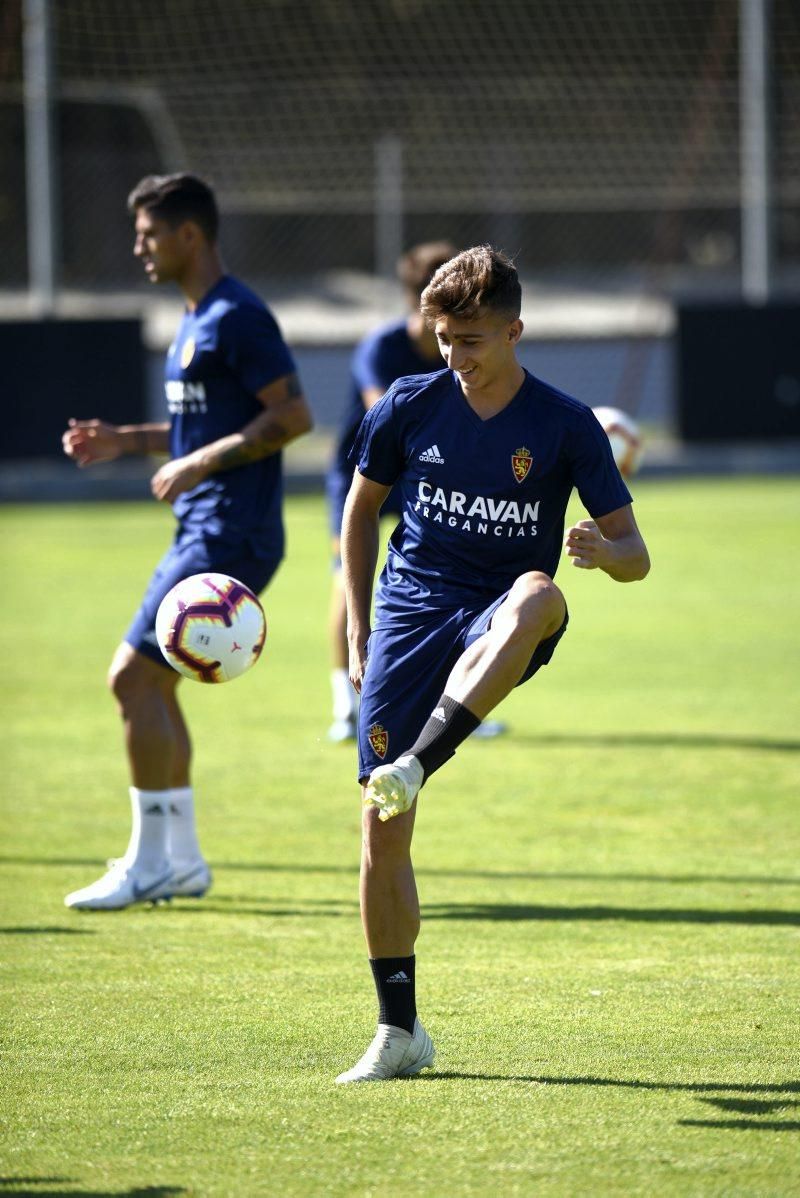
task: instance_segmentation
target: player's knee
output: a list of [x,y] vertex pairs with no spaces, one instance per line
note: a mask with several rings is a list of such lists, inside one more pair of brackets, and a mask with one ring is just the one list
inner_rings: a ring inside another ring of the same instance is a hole
[[134,656],[117,652],[109,668],[107,679],[109,690],[122,708],[129,706],[139,698],[146,694],[150,688],[146,674],[138,661]]
[[566,611],[566,604],[562,593],[559,588],[549,576],[539,571],[531,571],[521,576],[516,580],[509,596],[516,619],[521,629],[539,632],[546,636],[552,635],[562,624]]

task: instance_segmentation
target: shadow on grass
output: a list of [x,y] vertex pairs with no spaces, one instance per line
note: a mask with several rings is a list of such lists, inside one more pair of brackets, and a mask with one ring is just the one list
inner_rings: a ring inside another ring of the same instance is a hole
[[[463,1080],[521,1082],[545,1086],[609,1087],[658,1092],[680,1092],[700,1096],[707,1094],[777,1095],[800,1094],[800,1081],[769,1084],[763,1083],[661,1082],[595,1077],[569,1077],[503,1074],[480,1074],[451,1071],[421,1073],[413,1080],[431,1083],[444,1080]],[[773,1115],[779,1111],[800,1106],[800,1102],[778,1098],[768,1100],[753,1098],[699,1097],[700,1101],[726,1112],[752,1116],[738,1119],[679,1119],[677,1126],[725,1130],[750,1130],[780,1132],[800,1132],[800,1122],[793,1120],[765,1119],[761,1115]]]
[[[644,747],[663,748],[698,749],[716,748],[791,753],[800,752],[800,740],[774,740],[750,737],[740,737],[709,733],[647,733],[611,733],[581,734],[581,745],[603,748],[640,748]],[[514,733],[514,741],[537,746],[567,746],[574,749],[575,738],[573,733],[540,733],[530,735]]]
[[683,1119],[678,1121],[678,1126],[725,1130],[746,1130],[780,1132],[800,1132],[800,1121],[788,1121],[784,1122],[741,1119],[737,1120],[705,1120]]
[[[439,1080],[460,1079],[482,1081],[507,1081],[533,1083],[546,1086],[609,1087],[649,1091],[729,1094],[800,1094],[800,1080],[791,1080],[780,1083],[664,1082],[588,1076],[564,1076],[466,1073],[453,1071],[436,1071],[418,1074],[419,1079],[431,1082]],[[764,1103],[774,1110],[775,1103]],[[781,1106],[798,1104],[782,1102]]]
[[800,1101],[779,1099],[774,1100],[752,1099],[702,1098],[701,1101],[727,1113],[756,1115],[773,1114],[779,1111],[800,1106]]
[[[781,876],[699,873],[675,874],[659,874],[628,872],[564,871],[461,869],[446,869],[431,867],[420,867],[415,870],[419,877],[472,878],[554,882],[567,881],[609,882],[658,883],[682,885],[696,884],[800,886],[800,875],[791,877]],[[280,863],[276,862],[212,862],[214,870],[248,873],[347,875],[357,877],[359,870],[358,862],[348,865]],[[0,855],[0,866],[83,867],[90,869],[103,869],[107,860],[97,857],[36,857],[24,855]]]
[[569,907],[520,904],[427,904],[424,909],[424,916],[427,920],[480,921],[534,921],[577,922],[620,921],[654,923],[682,923],[769,926],[800,926],[800,911],[774,911],[762,909],[744,910],[724,910],[677,908],[642,908],[606,906],[602,905]]
[[[800,927],[800,911],[742,910],[721,910],[587,906],[576,907],[500,904],[428,904],[423,907],[424,920],[469,921],[498,921],[585,922],[618,921],[645,923],[677,923],[721,925]],[[221,896],[206,900],[198,905],[169,904],[169,909],[175,914],[255,916],[278,919],[283,918],[324,919],[353,918],[357,913],[357,904],[334,900],[321,906],[312,900],[286,905],[275,902]]]
[[[165,1186],[148,1186],[122,1190],[69,1189],[56,1191],[74,1198],[170,1198],[187,1192],[184,1187]],[[45,1187],[56,1185],[70,1186],[75,1184],[73,1179],[57,1177],[0,1177],[0,1192],[28,1196],[28,1198],[44,1198],[57,1192]]]
[[[15,926],[13,927],[0,927],[0,935],[86,935],[91,933],[88,929],[80,928],[55,927],[45,926]],[[0,1185],[4,1184],[0,1177]]]

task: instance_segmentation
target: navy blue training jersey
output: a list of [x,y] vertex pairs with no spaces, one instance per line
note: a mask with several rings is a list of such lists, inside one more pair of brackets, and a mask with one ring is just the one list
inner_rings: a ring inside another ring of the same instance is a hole
[[[166,400],[171,419],[170,452],[174,459],[241,429],[265,410],[255,394],[268,384],[295,371],[295,364],[272,314],[255,294],[231,276],[223,276],[200,302],[194,311],[186,311],[167,357],[165,373]],[[248,537],[255,550],[275,551],[283,546],[281,453],[276,453],[264,459],[212,475],[176,500],[172,507],[181,525],[213,536]]]
[[397,483],[402,499],[402,521],[394,531],[376,597],[377,623],[399,621],[419,613],[420,607],[467,604],[485,596],[488,601],[507,590],[520,574],[534,569],[555,576],[562,548],[565,510],[574,486],[591,517],[601,517],[632,502],[613,459],[608,439],[590,408],[529,374],[511,403],[490,419],[482,421],[468,404],[453,373],[447,369],[425,376],[399,379],[363,419],[354,449],[357,468],[368,479],[387,486]]
[[396,379],[403,376],[429,373],[436,364],[421,355],[409,337],[406,320],[392,322],[375,330],[360,342],[353,354],[347,404],[343,415],[333,461],[333,469],[349,476],[353,473],[353,462],[348,460],[355,437],[365,412],[362,392],[376,387],[385,392]]

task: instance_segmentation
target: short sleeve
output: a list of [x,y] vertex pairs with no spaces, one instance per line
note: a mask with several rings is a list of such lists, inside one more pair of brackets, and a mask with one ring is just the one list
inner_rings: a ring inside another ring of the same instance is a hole
[[246,390],[254,395],[264,387],[278,379],[296,371],[296,366],[275,319],[267,309],[249,305],[240,305],[227,312],[220,322],[219,347],[226,364]]
[[569,452],[574,482],[584,507],[593,518],[600,518],[632,502],[632,497],[621,476],[614,460],[608,437],[591,409],[585,409],[576,421],[569,443]]
[[390,486],[398,479],[405,465],[405,456],[402,450],[394,400],[393,386],[365,415],[359,427],[349,459],[365,477],[381,485]]

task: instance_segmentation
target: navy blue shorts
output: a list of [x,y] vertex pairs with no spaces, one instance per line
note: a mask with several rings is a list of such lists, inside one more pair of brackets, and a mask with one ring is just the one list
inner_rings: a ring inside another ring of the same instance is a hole
[[340,537],[344,506],[352,480],[352,472],[345,473],[332,469],[326,474],[325,483],[330,532],[333,537]]
[[246,541],[233,541],[219,537],[199,537],[194,533],[188,536],[179,532],[175,540],[154,571],[140,607],[123,639],[135,649],[167,669],[171,669],[158,646],[155,631],[156,613],[163,598],[178,582],[197,573],[216,572],[227,574],[244,583],[257,594],[264,589],[277,570],[281,557],[260,557],[255,555],[250,543]]
[[[489,628],[495,612],[508,595],[507,591],[485,608],[464,607],[445,612],[431,612],[427,620],[406,628],[377,629],[371,634],[368,644],[368,659],[362,686],[359,714],[359,781],[365,779],[378,765],[390,762],[413,745],[442,693],[448,676],[461,654]],[[568,613],[558,631],[537,646],[518,685],[527,681],[543,666],[548,664],[568,624]]]

